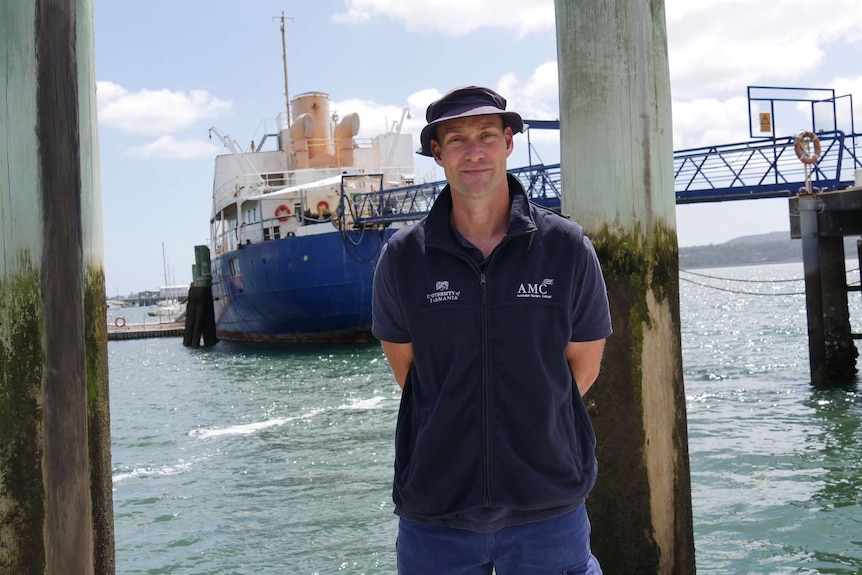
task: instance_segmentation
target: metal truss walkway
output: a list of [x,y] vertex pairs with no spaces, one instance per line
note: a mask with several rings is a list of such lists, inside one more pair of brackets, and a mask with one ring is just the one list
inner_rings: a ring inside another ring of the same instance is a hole
[[[862,134],[854,130],[852,96],[837,96],[833,89],[750,86],[748,90],[750,141],[674,151],[674,190],[676,204],[682,204],[785,197],[794,197],[805,187],[805,166],[795,154],[795,136],[777,137],[774,123],[776,107],[792,106],[791,112],[809,107],[811,131],[819,137],[821,150],[819,160],[811,166],[811,182],[816,191],[836,191],[853,185],[855,171],[862,168]],[[446,182],[440,181],[390,189],[365,195],[356,202],[348,202],[356,227],[362,227],[401,221],[413,221],[425,215]],[[539,164],[508,171],[522,182],[532,200],[548,207],[559,209],[561,202],[561,183],[560,164]],[[524,120],[531,127],[527,131],[528,149],[530,129],[559,130],[559,121]],[[846,132],[838,129],[838,117],[850,117],[850,131]],[[760,132],[755,135],[753,119],[759,116]],[[839,103],[849,105],[849,114],[837,107]],[[829,130],[815,129],[819,125],[831,126]]]
[[[804,167],[795,154],[793,137],[789,137],[682,150],[674,153],[674,184],[677,204],[788,197],[795,196],[805,185]],[[369,214],[354,218],[358,225],[372,225],[397,221],[414,221],[424,215],[447,182],[439,181],[391,189],[363,196],[361,203],[355,206],[355,214]],[[822,149],[821,158],[812,168],[812,185],[820,191],[833,191],[854,185],[854,171],[862,168],[862,134],[847,135],[839,131],[818,134]],[[561,200],[561,181],[560,164],[539,164],[508,171],[520,180],[533,200],[548,207],[559,208]]]
[[[446,180],[388,189],[377,192],[363,194],[352,202],[348,202],[356,227],[364,227],[395,222],[412,221],[419,219],[427,213],[439,193],[446,186]],[[507,171],[520,180],[531,200],[547,207],[559,209],[561,202],[561,176],[559,164],[549,165],[539,164]]]
[[[676,151],[674,155],[674,179],[677,204],[795,196],[805,185],[805,169],[795,153],[793,137],[787,137]],[[818,133],[822,149],[820,160],[812,166],[812,186],[823,191],[834,191],[853,185],[855,169],[862,169],[859,155],[862,151],[862,134],[845,134],[840,131]]]

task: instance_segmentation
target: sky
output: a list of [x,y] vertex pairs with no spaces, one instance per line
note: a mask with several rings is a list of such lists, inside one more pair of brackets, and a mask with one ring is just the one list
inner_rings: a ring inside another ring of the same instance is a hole
[[[454,86],[477,83],[497,89],[524,118],[557,119],[559,115],[554,0],[184,0],[135,2],[94,0],[95,48],[106,286],[108,297],[191,283],[194,246],[208,243],[214,157],[227,151],[210,128],[231,136],[243,149],[272,129],[286,105],[280,16],[285,17],[289,93],[326,92],[340,116],[356,111],[361,119],[359,137],[374,137],[401,119],[404,108],[410,110],[401,132],[412,133],[417,144],[427,105]],[[836,89],[836,94],[862,98],[862,2],[854,0],[665,0],[675,150],[749,141],[748,85]],[[718,244],[739,236],[789,230],[786,199],[677,206],[676,223],[680,246]],[[559,162],[559,141],[553,133],[535,132],[530,138],[536,149],[531,158],[549,164]],[[517,136],[510,167],[528,165],[527,144],[523,136]],[[433,162],[416,155],[417,175],[434,168]],[[861,98],[855,104],[857,132],[862,131]],[[809,126],[795,126],[784,136]]]

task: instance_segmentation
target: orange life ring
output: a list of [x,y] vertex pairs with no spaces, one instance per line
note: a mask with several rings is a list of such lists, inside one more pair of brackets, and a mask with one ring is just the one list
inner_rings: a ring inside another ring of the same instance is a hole
[[[800,161],[804,164],[814,164],[819,161],[821,154],[821,144],[818,136],[810,131],[800,131],[795,137],[795,152]],[[814,154],[809,153],[809,143],[814,145]]]
[[329,206],[328,202],[324,201],[320,201],[319,203],[318,201],[317,208],[318,212],[323,211],[329,211]]
[[275,215],[280,222],[286,222],[291,214],[290,208],[283,204],[277,207],[275,211]]
[[115,325],[117,328],[121,328],[125,327],[126,323],[126,321],[124,317],[117,317],[115,320]]

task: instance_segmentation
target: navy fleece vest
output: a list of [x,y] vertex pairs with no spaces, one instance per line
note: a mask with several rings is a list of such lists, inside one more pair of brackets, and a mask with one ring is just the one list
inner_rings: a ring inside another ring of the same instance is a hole
[[450,232],[451,195],[447,186],[426,219],[393,235],[379,262],[375,282],[374,334],[383,341],[412,342],[415,357],[404,387],[397,424],[393,498],[397,507],[415,517],[445,518],[477,508],[498,507],[521,510],[542,510],[576,503],[587,495],[596,479],[595,435],[564,355],[568,342],[605,339],[611,332],[605,287],[594,251],[579,225],[528,201],[517,179],[509,178],[512,206],[508,234],[481,267]]

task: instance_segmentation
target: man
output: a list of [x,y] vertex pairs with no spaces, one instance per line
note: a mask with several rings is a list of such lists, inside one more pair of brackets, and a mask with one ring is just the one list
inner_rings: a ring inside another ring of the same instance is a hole
[[581,397],[598,376],[605,339],[611,332],[606,289],[594,249],[578,224],[530,202],[518,180],[506,174],[507,157],[512,153],[514,134],[525,130],[521,116],[506,109],[506,99],[488,88],[469,86],[451,91],[428,107],[419,154],[433,157],[443,167],[448,182],[425,219],[394,234],[381,255],[374,279],[373,330],[403,391],[397,425],[393,498],[400,521],[397,543],[398,568],[401,575],[489,575],[494,568],[497,575],[601,574],[601,569],[589,549],[590,526],[583,501],[596,481],[595,436]]

